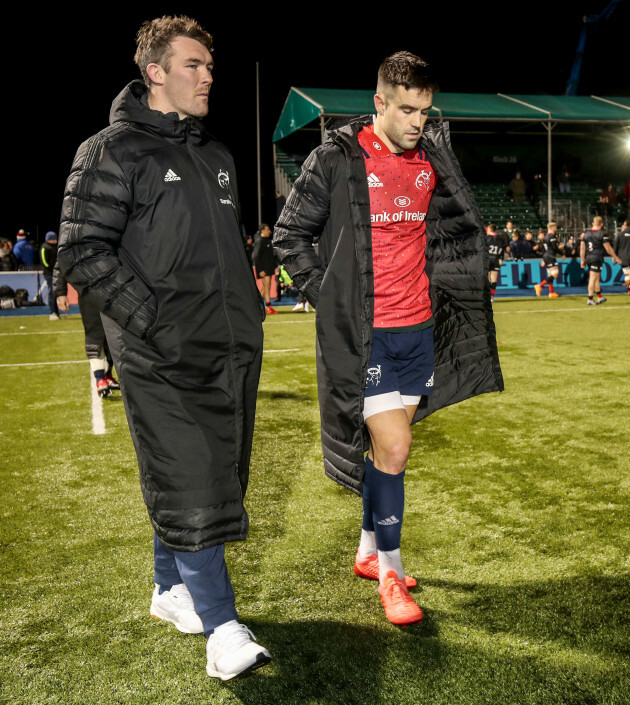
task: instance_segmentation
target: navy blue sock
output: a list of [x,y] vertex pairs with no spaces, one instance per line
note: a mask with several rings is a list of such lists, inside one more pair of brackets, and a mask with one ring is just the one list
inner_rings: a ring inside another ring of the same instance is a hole
[[374,466],[370,478],[370,499],[372,507],[374,528],[376,536],[377,547],[379,551],[391,551],[400,548],[400,543],[404,509],[404,479],[405,471],[397,475],[385,473]]
[[362,497],[363,503],[363,518],[362,529],[368,531],[374,531],[374,527],[371,500],[370,499],[370,485],[374,469],[373,461],[368,457],[365,458],[365,470],[363,482],[363,493]]
[[170,589],[174,586],[170,585],[160,585],[159,588],[159,593],[160,595],[164,593],[165,592],[170,591]]

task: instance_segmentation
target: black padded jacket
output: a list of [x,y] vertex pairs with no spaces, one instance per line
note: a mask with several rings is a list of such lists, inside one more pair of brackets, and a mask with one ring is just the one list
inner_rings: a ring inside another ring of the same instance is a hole
[[65,190],[60,231],[59,260],[62,276],[81,293],[87,292],[102,312],[108,343],[120,380],[129,425],[138,460],[142,491],[152,524],[161,540],[174,549],[192,551],[247,537],[248,517],[243,503],[248,480],[256,398],[262,353],[262,321],[265,312],[242,243],[233,159],[226,148],[206,133],[201,122],[191,117],[181,121],[176,113],[166,115],[148,108],[145,85],[135,80],[122,91],[111,107],[110,126],[80,145]]
[[[321,417],[321,433],[325,473],[335,481],[360,495],[368,440],[362,414],[364,388],[370,353],[374,314],[374,296],[369,193],[364,159],[357,140],[358,132],[373,120],[372,116],[361,116],[331,127],[324,144],[314,150],[307,159],[274,229],[275,252],[297,286],[316,309],[318,391]],[[479,394],[503,389],[488,282],[488,260],[485,229],[470,188],[451,149],[448,123],[426,125],[420,144],[439,178],[427,214],[427,267],[434,320],[435,352],[434,395],[422,398],[413,422],[447,406]]]

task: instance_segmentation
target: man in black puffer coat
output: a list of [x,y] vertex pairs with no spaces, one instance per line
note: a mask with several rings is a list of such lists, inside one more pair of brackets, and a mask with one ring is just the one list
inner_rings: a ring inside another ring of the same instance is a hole
[[128,421],[137,456],[143,495],[154,530],[154,592],[150,613],[190,633],[207,633],[208,674],[225,680],[267,663],[270,654],[250,639],[250,632],[239,622],[224,557],[224,542],[246,539],[249,519],[243,503],[247,488],[257,389],[261,364],[263,306],[243,247],[233,160],[227,149],[207,133],[200,119],[207,115],[212,73],[212,38],[195,21],[185,17],[162,17],[141,26],[135,58],[145,82],[132,81],[113,102],[109,126],[79,147],[65,190],[60,235],[59,261],[62,275],[101,309],[108,342],[121,383]]
[[[389,621],[402,624],[421,620],[422,614],[405,589],[416,581],[404,575],[399,553],[404,498],[403,477],[411,441],[409,425],[439,409],[474,396],[503,389],[490,300],[486,238],[481,216],[450,146],[448,124],[426,124],[435,86],[422,60],[407,52],[398,52],[381,64],[375,104],[378,114],[339,121],[329,129],[325,143],[313,151],[305,163],[274,229],[274,246],[279,259],[308,301],[316,308],[318,389],[325,474],[363,497],[364,521],[355,569],[358,576],[379,579],[381,598]],[[384,394],[371,388],[382,383],[395,385]],[[409,383],[407,360],[413,360],[414,379]],[[391,362],[393,371],[386,383],[382,374]],[[387,349],[373,343],[388,337]],[[415,337],[402,353],[400,343]],[[379,530],[388,533],[381,543]]]

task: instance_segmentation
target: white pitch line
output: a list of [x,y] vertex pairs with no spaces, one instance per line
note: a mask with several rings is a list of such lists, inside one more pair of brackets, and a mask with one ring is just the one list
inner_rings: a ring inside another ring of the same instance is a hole
[[274,319],[275,322],[267,321],[264,322],[263,325],[289,324],[315,323],[315,319],[316,318],[312,317],[314,318],[303,320],[295,320],[285,321]]
[[102,399],[98,393],[96,386],[94,377],[91,370],[89,373],[92,398],[92,426],[94,435],[102,435],[106,433],[105,423],[103,409]]
[[[89,375],[90,377],[90,384],[92,400],[92,426],[94,435],[102,435],[106,433],[105,422],[103,412],[102,400],[97,391],[94,378],[90,369]],[[89,360],[84,359],[82,360],[75,360],[51,362],[30,363],[0,364],[1,368],[12,367],[39,366],[41,365],[84,364]]]
[[[586,304],[583,308],[563,309],[560,308],[556,309],[539,309],[507,311],[493,311],[494,315],[517,313],[563,313],[568,311],[575,312],[581,311],[585,312],[587,311]],[[626,309],[619,307],[605,307],[600,309],[598,304],[598,310],[617,311],[630,310],[630,306]]]
[[71,334],[84,333],[83,328],[75,330],[51,331],[23,331],[7,333],[0,333],[0,336],[14,336],[37,335],[48,335]]
[[87,358],[82,360],[73,360],[50,362],[40,362],[26,363],[0,364],[0,367],[14,367],[35,366],[50,365],[73,364],[84,363],[88,362]]
[[[85,359],[83,360],[71,360],[51,362],[15,363],[10,363],[0,364],[0,368],[34,366],[72,364],[81,364],[89,361]],[[294,349],[276,349],[264,350],[264,353],[273,353],[296,352],[301,350],[299,347]]]

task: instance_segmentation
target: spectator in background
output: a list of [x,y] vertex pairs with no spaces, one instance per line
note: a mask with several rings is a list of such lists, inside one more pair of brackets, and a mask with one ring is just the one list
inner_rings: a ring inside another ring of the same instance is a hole
[[537,173],[534,175],[532,183],[529,192],[530,202],[537,210],[539,205],[542,193],[546,189],[546,185],[543,180],[541,174]]
[[502,244],[505,253],[509,253],[510,251],[509,247],[514,229],[515,229],[513,221],[508,220],[505,227],[502,231],[497,233],[497,237]]
[[43,268],[44,278],[46,282],[48,291],[48,304],[50,313],[49,320],[59,320],[59,310],[57,304],[56,296],[53,291],[53,272],[57,258],[57,249],[58,237],[56,232],[52,231],[48,231],[45,236],[45,241],[39,252],[41,264]]
[[277,270],[278,291],[287,296],[295,300],[298,296],[298,289],[295,287],[291,278],[283,265],[280,265]]
[[535,257],[542,257],[544,250],[544,240],[546,232],[542,227],[538,232],[536,241],[533,246],[533,250]]
[[535,244],[533,234],[531,230],[527,229],[524,238],[521,242],[521,248],[523,259],[527,259],[534,258],[536,255],[534,248]]
[[512,220],[508,220],[504,229],[503,228],[503,233],[504,237],[502,238],[505,242],[509,242],[511,238],[512,233],[515,228],[514,224]]
[[570,178],[570,174],[566,166],[563,166],[562,170],[560,174],[557,179],[559,189],[561,193],[570,193],[571,189]]
[[513,260],[521,260],[524,258],[523,251],[523,242],[521,239],[520,233],[518,229],[515,229],[512,233],[512,237],[510,243],[509,249]]
[[17,261],[18,269],[26,269],[31,267],[36,264],[36,252],[32,243],[28,239],[28,234],[22,229],[20,229],[17,234],[16,243],[13,249],[13,253]]
[[17,270],[17,261],[13,253],[13,245],[10,240],[3,238],[0,241],[0,271],[13,271]]
[[286,197],[281,194],[278,190],[275,191],[276,213],[276,217],[279,217],[286,202]]
[[517,172],[509,184],[509,188],[512,200],[516,203],[524,203],[527,189],[526,184],[522,177],[521,172]]
[[247,258],[251,266],[253,266],[252,254],[254,242],[254,237],[243,232],[243,236],[244,246]]
[[571,235],[565,244],[564,249],[564,253],[565,257],[576,258],[579,253],[579,247],[573,235]]
[[613,215],[616,204],[617,204],[618,196],[613,184],[609,184],[607,188],[603,189],[600,198],[600,202],[602,205],[601,214],[610,217]]
[[262,223],[259,228],[254,244],[252,254],[252,258],[256,273],[257,278],[261,280],[262,284],[262,294],[268,314],[275,314],[279,312],[272,307],[270,298],[271,286],[271,278],[275,271],[276,267],[276,260],[273,249],[272,238],[271,239],[272,232],[269,225]]
[[617,234],[614,241],[613,249],[615,253],[621,260],[621,265],[623,269],[625,284],[629,296],[630,294],[630,221],[626,220],[622,225],[621,229]]

